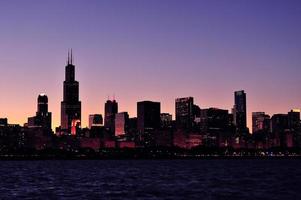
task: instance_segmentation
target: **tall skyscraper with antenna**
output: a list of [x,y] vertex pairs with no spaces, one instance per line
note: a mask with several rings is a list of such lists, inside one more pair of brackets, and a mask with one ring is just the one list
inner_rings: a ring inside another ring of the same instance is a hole
[[67,134],[76,135],[76,131],[81,125],[81,103],[79,100],[79,82],[75,80],[75,67],[73,64],[73,60],[72,49],[71,51],[71,55],[68,51],[68,55],[67,64],[65,68],[65,79],[63,89],[63,100],[61,103],[61,131]]

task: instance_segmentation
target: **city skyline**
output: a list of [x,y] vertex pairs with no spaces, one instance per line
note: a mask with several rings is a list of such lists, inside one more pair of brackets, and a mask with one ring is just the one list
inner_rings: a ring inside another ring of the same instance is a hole
[[[105,107],[108,102],[118,102],[118,100],[115,95],[115,94],[111,96],[113,97],[108,96],[106,101],[103,102],[103,108],[104,106],[103,112],[97,112],[100,110],[97,110],[93,111],[86,116],[82,116],[80,122],[82,125],[83,123],[82,128],[90,126],[89,125],[89,118],[91,114],[95,113],[99,113],[103,116],[107,116],[105,114]],[[68,67],[73,67],[72,71],[73,75],[69,75],[67,71],[63,72],[65,73],[65,76],[66,80],[68,76],[72,76],[73,78],[71,79],[76,79],[76,67],[72,60],[74,58],[72,54],[72,49],[71,51],[71,55],[69,55],[70,53],[68,49],[67,66],[66,64],[66,71]],[[243,89],[238,91],[233,91],[234,95],[233,100],[233,105],[230,109],[222,107],[218,107],[213,105],[208,107],[199,107],[202,109],[214,108],[225,109],[229,111],[229,113],[232,113],[235,106],[236,97],[236,93],[238,93],[243,92],[245,96],[246,95],[245,91]],[[245,113],[247,113],[247,128],[249,128],[251,133],[252,131],[253,121],[252,119],[253,113],[260,112],[265,112],[265,110],[255,111],[249,110]],[[168,113],[172,115],[172,119],[176,121],[176,108],[175,110],[176,105],[175,104],[173,106],[175,111],[171,112],[166,112],[162,111],[161,113]],[[52,123],[52,129],[55,130],[55,128],[60,127],[62,122],[62,116],[61,116],[58,123],[56,124]],[[195,96],[192,95],[185,97],[176,97],[174,100],[174,104],[177,100],[177,99],[182,98],[184,99],[189,98],[193,98],[192,102],[193,101],[195,101],[194,97]],[[14,124],[19,124],[21,125],[26,124],[29,116],[27,116],[26,121],[23,123],[11,123],[11,121],[9,121],[9,123]],[[131,111],[133,112],[131,113],[136,113],[136,114],[132,115],[128,115],[131,117],[137,117],[137,106],[135,111]],[[289,110],[299,109],[299,107],[294,107],[293,108],[289,108],[285,111],[283,112],[281,113],[286,113]],[[140,100],[143,101],[153,101],[153,99],[143,99],[145,100]],[[280,113],[282,112],[277,112],[275,113],[269,113],[270,115],[277,114],[282,114]],[[63,95],[62,99],[65,99],[64,94],[65,90],[63,86]],[[41,96],[47,95],[47,93],[40,93],[39,96],[43,95]],[[78,93],[80,94],[80,91],[79,86],[77,86]],[[124,110],[120,112],[132,112],[128,110]],[[140,101],[137,101],[133,103],[136,105]],[[196,104],[191,103],[193,104],[191,105],[195,105],[199,106],[196,101]],[[0,116],[3,118],[9,118],[5,116]],[[248,106],[248,100],[244,100],[247,102],[247,108]],[[70,99],[73,94],[70,93]],[[78,85],[79,84],[79,82],[75,81]],[[248,99],[248,96],[243,98]],[[80,95],[80,97],[75,97],[81,99]],[[66,81],[65,80],[63,85],[64,85]],[[163,103],[159,101],[161,104]],[[60,109],[62,109],[61,106]],[[105,126],[105,121],[104,124]]]
[[0,1],[0,138],[1,190],[0,199],[175,199],[281,199],[299,199],[301,155],[301,25],[301,0],[25,0]]
[[[64,122],[65,108],[65,104],[63,107],[63,102],[68,99],[67,104],[69,100],[73,106],[69,108],[76,109],[73,111],[81,113],[81,107],[81,103],[79,95],[80,90],[79,87],[79,83],[76,79],[76,68],[73,62],[72,48],[70,52],[68,49],[68,55],[66,64],[65,69],[65,80],[63,84],[63,100],[61,103],[61,113],[60,124],[56,125],[52,123],[52,129],[54,130],[59,127],[63,130],[66,130],[67,132],[71,131],[72,120],[77,119],[79,124],[82,128],[89,127],[90,121],[90,117],[93,112],[91,113],[87,116],[88,120],[87,125],[81,126],[81,124],[84,120],[83,121],[80,113],[79,118],[72,113],[71,118],[66,121],[70,122]],[[115,120],[115,114],[119,114],[128,113],[127,109],[126,111],[118,112],[118,102],[115,98],[115,93],[112,99],[108,97],[107,101],[103,103],[104,107],[104,112],[99,115],[104,116],[105,121],[103,122],[103,126],[106,127],[114,126]],[[232,109],[226,109],[229,113],[234,114],[234,121],[236,117],[239,121],[241,120],[239,116],[235,116],[234,112],[241,112],[238,108],[236,103],[240,103],[242,107],[243,106],[242,110],[246,109],[248,99],[247,95],[244,90],[233,91],[234,94],[233,105]],[[215,108],[222,109],[219,107],[214,106],[206,107],[199,107],[199,105],[194,103],[194,99],[193,95],[188,97],[177,97],[174,102],[175,109],[173,113],[159,112],[162,114],[171,114],[173,120],[177,121],[176,115],[178,106],[177,103],[184,100],[184,102],[190,100],[189,106],[192,112],[193,106],[197,106],[202,110],[210,108]],[[253,117],[258,113],[266,113],[263,111],[249,111],[251,116],[252,124],[250,124],[250,128],[248,122],[246,128],[248,128],[251,133],[254,125],[254,121]],[[106,119],[107,114],[113,113],[114,117],[113,118],[109,116],[107,120],[113,120],[112,125],[106,125]],[[38,96],[38,100],[39,102],[41,97],[46,97],[47,101],[47,113],[48,111],[48,97],[46,93],[40,93]],[[136,103],[136,105],[142,102],[151,102],[151,99],[144,99],[146,100],[134,102]],[[136,115],[128,117],[138,117],[138,106],[136,109]],[[116,105],[113,109],[114,111],[112,112],[111,104]],[[40,109],[40,104],[38,101],[38,113]],[[300,110],[292,107],[291,111],[296,110]],[[239,127],[241,122],[235,122],[233,123],[238,123],[237,126]],[[282,113],[273,113],[270,115],[276,115]],[[191,117],[191,124],[193,115],[194,114],[190,113]],[[72,89],[74,87],[74,83],[76,83],[76,88]],[[239,99],[242,97],[236,97],[243,95],[243,99]],[[27,117],[29,123],[31,117]],[[20,124],[20,126],[28,122],[25,122]],[[244,111],[248,116],[248,111]],[[52,119],[50,113],[50,122]],[[80,107],[77,106],[78,102],[80,105]],[[74,102],[76,106],[73,108]],[[242,125],[242,129],[246,125]],[[68,84],[72,84],[69,87]],[[163,102],[157,102],[160,104]],[[98,113],[96,111],[93,113]],[[65,127],[71,126],[69,128]],[[114,132],[116,130],[111,130]],[[241,123],[244,124],[244,122]]]
[[[53,128],[60,124],[60,102],[62,98],[62,82],[67,49],[71,47],[74,49],[77,80],[81,83],[80,96],[82,103],[82,127],[88,126],[88,115],[95,113],[104,113],[104,105],[108,95],[115,95],[118,102],[120,111],[127,111],[131,117],[137,116],[136,102],[147,100],[161,102],[161,112],[171,113],[175,119],[174,100],[180,97],[194,96],[194,102],[202,108],[215,107],[230,110],[233,106],[233,92],[243,89],[247,92],[248,122],[247,126],[251,129],[252,112],[264,112],[270,115],[284,113],[295,108],[300,108],[301,89],[298,83],[300,72],[298,53],[300,49],[300,28],[297,24],[301,19],[297,0],[286,3],[278,1],[272,5],[255,1],[249,9],[249,3],[213,3],[192,1],[185,5],[178,1],[163,4],[133,1],[127,5],[92,2],[80,9],[83,3],[76,1],[67,8],[73,10],[76,15],[68,16],[63,12],[67,7],[66,3],[26,3],[15,10],[7,3],[1,2],[1,13],[5,14],[6,23],[2,23],[3,31],[0,41],[3,45],[0,54],[0,66],[2,73],[0,88],[3,94],[0,99],[0,117],[7,117],[10,123],[24,124],[35,112],[37,94],[46,93],[49,99],[49,111],[53,113]],[[48,6],[50,10],[39,13],[38,8]],[[55,11],[59,16],[54,18],[50,11]],[[263,15],[268,8],[270,12],[268,16]],[[50,29],[59,28],[58,34]],[[82,18],[89,10],[91,15]],[[89,32],[81,31],[81,25]],[[140,15],[147,23],[137,18]],[[260,14],[251,16],[256,10]],[[169,8],[168,16],[163,13]],[[130,15],[131,11],[135,11],[135,16]],[[197,12],[201,7],[204,12]],[[225,34],[218,34],[220,29]],[[41,15],[39,20],[35,14]],[[67,31],[62,27],[70,27]],[[60,22],[60,17],[66,19]],[[256,40],[256,46],[251,44]],[[115,16],[116,11],[121,15]],[[270,30],[265,29],[265,24]]]

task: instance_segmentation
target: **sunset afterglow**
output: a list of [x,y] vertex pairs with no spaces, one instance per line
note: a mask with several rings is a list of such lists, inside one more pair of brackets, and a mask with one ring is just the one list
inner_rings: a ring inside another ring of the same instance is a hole
[[151,100],[161,102],[162,112],[172,113],[174,119],[175,99],[179,97],[193,96],[196,102],[201,108],[214,107],[231,110],[234,103],[233,91],[244,89],[247,93],[248,117],[248,126],[251,127],[251,112],[264,111],[269,114],[285,113],[292,109],[301,107],[300,68],[301,59],[300,55],[301,49],[300,28],[301,14],[299,1],[196,1],[192,0],[185,4],[181,1],[92,1],[46,1],[30,1],[12,1],[19,4],[17,8],[11,1],[0,2],[0,62],[1,74],[0,85],[2,93],[0,100],[0,117],[7,117],[10,123],[24,124],[36,111],[36,99],[39,93],[47,93],[49,100],[49,111],[53,113],[53,128],[60,124],[60,103],[62,99],[62,89],[68,49],[73,48],[77,79],[80,83],[80,99],[82,103],[82,125],[87,126],[89,114],[104,113],[104,104],[107,99],[115,97],[119,104],[119,110],[129,112],[130,117],[136,116],[137,108],[136,101]]

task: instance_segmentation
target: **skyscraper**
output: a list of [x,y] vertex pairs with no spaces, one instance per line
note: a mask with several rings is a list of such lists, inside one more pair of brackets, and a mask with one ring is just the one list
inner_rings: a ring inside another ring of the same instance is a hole
[[61,128],[62,132],[69,134],[75,135],[76,133],[77,127],[78,129],[81,125],[81,103],[79,100],[79,85],[78,81],[75,80],[75,67],[73,64],[73,60],[72,49],[71,52],[71,57],[68,52],[68,57],[67,64],[65,68],[65,78],[63,90],[63,100],[61,103]]
[[273,133],[282,133],[287,129],[289,128],[288,123],[288,114],[274,114],[271,119],[271,128]]
[[101,114],[91,114],[93,115],[89,115],[89,129],[91,129],[93,127],[98,127],[102,126],[103,122],[103,118]]
[[137,103],[137,127],[139,134],[139,140],[146,146],[150,146],[154,145],[154,138],[155,130],[159,129],[160,127],[161,120],[160,116],[161,110],[161,106],[160,102],[144,101]]
[[298,131],[300,128],[300,110],[298,109],[294,109],[289,112],[288,113],[288,128],[292,131]]
[[287,143],[287,136],[291,135],[286,133],[289,133],[289,127],[288,118],[288,114],[274,114],[271,119],[271,130],[274,136],[280,140],[280,145],[281,147],[285,147]]
[[137,110],[138,126],[138,130],[140,130],[142,131],[146,129],[155,129],[160,128],[160,121],[161,123],[160,112],[161,108],[160,107],[160,102],[144,101],[142,102],[138,102],[137,105]]
[[104,124],[105,128],[109,129],[112,132],[110,133],[114,133],[115,131],[115,114],[118,113],[118,102],[117,104],[116,100],[110,101],[112,100],[107,100],[107,102],[105,104],[105,120]]
[[28,127],[42,127],[46,129],[51,130],[52,114],[51,112],[48,112],[48,98],[45,94],[41,94],[38,96],[37,105],[37,109],[36,116],[28,118]]
[[214,133],[218,132],[225,131],[229,128],[229,114],[228,110],[226,110],[215,108],[211,108],[207,109],[202,109],[200,115],[200,127],[202,132],[207,133]]
[[161,122],[161,128],[171,128],[172,126],[172,115],[168,113],[162,113],[160,114]]
[[265,112],[253,112],[252,115],[252,134],[262,132],[266,133],[270,132],[270,116],[265,114]]
[[234,115],[235,117],[234,122],[237,128],[238,133],[242,133],[246,131],[247,129],[247,113],[246,98],[246,94],[243,89],[240,91],[236,91],[234,94],[235,103],[234,108]]
[[47,98],[46,94],[40,94],[38,97],[37,113],[37,115],[46,115],[48,112],[48,96]]
[[177,126],[181,128],[189,129],[192,127],[193,123],[193,113],[194,115],[193,109],[194,105],[193,101],[193,97],[187,97],[185,98],[177,98],[175,102],[176,121]]
[[129,116],[127,112],[120,112],[122,113],[117,113],[115,116],[115,136],[123,136],[127,133],[129,126]]

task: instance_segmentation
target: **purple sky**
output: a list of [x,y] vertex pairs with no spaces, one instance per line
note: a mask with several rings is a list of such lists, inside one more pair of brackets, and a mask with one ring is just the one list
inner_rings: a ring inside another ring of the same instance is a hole
[[136,102],[140,100],[150,100],[161,101],[162,111],[174,114],[174,101],[175,97],[194,96],[196,102],[201,108],[214,107],[229,109],[233,106],[233,91],[243,89],[247,92],[249,123],[252,111],[265,111],[269,114],[284,112],[301,107],[301,86],[300,82],[301,70],[301,1],[285,0],[211,0],[206,1],[182,0],[133,0],[81,1],[73,0],[25,1],[11,0],[0,2],[0,67],[1,71],[0,86],[1,91],[0,104],[0,117],[8,117],[10,123],[23,123],[36,112],[36,99],[39,93],[44,92],[49,96],[49,108],[53,113],[53,125],[58,126],[60,119],[60,102],[62,98],[62,85],[64,77],[64,69],[68,48],[73,48],[75,56],[76,76],[80,83],[80,95],[83,105],[83,125],[87,125],[88,113],[103,113],[104,103],[109,95],[115,94],[120,106],[120,111],[129,111],[131,116],[136,116]]

